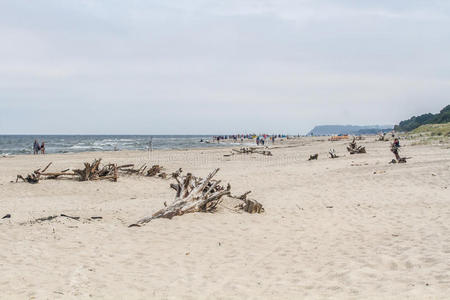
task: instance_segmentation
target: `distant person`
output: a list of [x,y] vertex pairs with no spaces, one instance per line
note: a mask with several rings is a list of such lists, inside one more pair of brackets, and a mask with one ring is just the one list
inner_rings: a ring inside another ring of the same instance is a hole
[[43,141],[40,147],[41,153],[41,154],[45,154],[45,144]]
[[40,147],[40,146],[37,140],[34,141],[33,150],[33,154],[35,154],[35,155],[39,153]]
[[394,141],[394,146],[398,148],[400,147],[400,143],[398,138],[395,138]]

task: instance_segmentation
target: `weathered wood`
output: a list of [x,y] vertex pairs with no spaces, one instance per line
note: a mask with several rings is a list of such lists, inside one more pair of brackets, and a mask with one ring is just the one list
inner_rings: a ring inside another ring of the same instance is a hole
[[45,171],[49,168],[52,163],[51,161],[40,173],[40,174],[45,173]]
[[127,168],[134,167],[134,164],[125,164],[127,165],[123,165],[116,167],[120,170],[121,169]]
[[147,172],[146,176],[151,177],[155,176],[156,175],[161,172],[163,168],[161,166],[157,165],[153,165]]
[[217,168],[204,179],[194,177],[190,172],[180,180],[179,176],[175,177],[178,185],[170,185],[177,191],[175,199],[171,204],[148,217],[144,217],[131,226],[141,225],[149,222],[154,219],[161,218],[166,218],[170,219],[175,216],[179,216],[188,213],[203,211],[211,211],[215,209],[223,196],[231,194],[229,188],[225,189],[216,189],[220,182],[221,181],[212,181],[212,179],[217,173],[220,170]]
[[260,213],[264,212],[264,209],[262,204],[257,201],[253,199],[248,199],[247,196],[252,192],[250,191],[247,192],[240,196],[232,196],[233,198],[238,199],[243,201],[244,203],[238,205],[237,208],[241,209],[251,214],[254,213]]
[[331,149],[329,150],[330,158],[335,159],[333,158],[337,158],[340,157],[336,154],[335,149]]
[[80,217],[76,216],[71,216],[64,214],[60,214],[61,217],[64,217],[69,218],[74,220],[78,220],[77,221],[81,218]]
[[365,147],[356,145],[355,136],[352,141],[347,148],[348,152],[351,154],[355,154],[366,153]]
[[25,182],[34,183],[38,183],[42,176],[45,179],[57,179],[61,176],[67,176],[76,177],[80,181],[99,180],[110,179],[117,182],[118,174],[118,168],[116,164],[108,164],[100,168],[101,159],[95,159],[92,164],[88,163],[84,163],[85,169],[75,169],[71,172],[67,172],[71,169],[66,169],[60,172],[46,172],[52,163],[49,163],[41,172],[41,169],[36,170],[31,174],[26,177],[20,176],[22,175],[17,175],[16,182],[20,179]]
[[309,161],[313,160],[317,160],[318,158],[318,153],[311,155],[310,156],[308,160]]
[[244,147],[240,149],[232,149],[232,150],[231,154],[225,154],[224,156],[228,157],[236,154],[252,154],[256,153],[257,154],[261,154],[267,156],[272,156],[272,155],[271,151],[267,150],[260,150],[254,147]]
[[50,215],[52,216],[38,218],[33,221],[35,222],[40,222],[52,220],[58,217],[57,215]]
[[17,183],[19,179],[23,180],[23,181],[28,183],[35,184],[39,182],[39,178],[33,173],[26,176],[25,178],[21,175],[17,175],[16,181]]
[[118,178],[118,169],[116,165],[114,165],[113,174],[114,178],[113,179],[114,182],[117,182]]
[[59,176],[65,175],[70,176],[75,176],[78,174],[74,173],[67,173],[67,170],[66,172],[62,171],[60,172],[51,172],[41,173],[42,176],[52,176],[50,177]]

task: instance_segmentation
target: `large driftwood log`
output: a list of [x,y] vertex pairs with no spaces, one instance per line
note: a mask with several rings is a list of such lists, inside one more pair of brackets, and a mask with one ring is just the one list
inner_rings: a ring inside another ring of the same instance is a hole
[[220,182],[212,179],[217,173],[220,170],[217,168],[204,179],[195,177],[190,173],[181,178],[179,176],[174,177],[178,183],[170,186],[177,191],[175,199],[170,205],[156,212],[151,216],[140,219],[136,224],[129,225],[130,227],[147,223],[154,219],[161,218],[166,218],[170,219],[175,216],[179,216],[188,213],[203,211],[213,211],[220,202],[222,197],[230,194],[230,185],[226,190],[218,188]]
[[26,176],[17,175],[16,182],[21,178],[24,182],[33,183],[38,183],[40,179],[57,179],[63,176],[69,176],[78,178],[81,181],[98,180],[102,180],[109,179],[117,182],[118,174],[118,168],[116,164],[108,164],[100,168],[101,159],[96,159],[92,164],[88,163],[84,163],[85,169],[75,169],[71,172],[67,172],[71,169],[67,169],[60,172],[46,172],[52,163],[50,163],[41,171],[40,169],[33,171],[33,173]]
[[353,154],[366,153],[365,147],[356,145],[355,136],[352,141],[347,148],[348,152],[351,154]]

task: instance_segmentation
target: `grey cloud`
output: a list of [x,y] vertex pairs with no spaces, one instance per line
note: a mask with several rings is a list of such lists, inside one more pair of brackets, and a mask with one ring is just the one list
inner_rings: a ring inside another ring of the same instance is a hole
[[[286,131],[292,133],[304,133],[318,123],[384,124],[397,122],[414,114],[438,110],[449,102],[450,82],[450,61],[448,57],[450,42],[449,4],[445,1],[226,1],[27,1],[0,1],[0,133],[225,133],[235,131]],[[97,112],[95,121],[72,125],[84,111]],[[61,126],[54,128],[54,122],[61,122]]]

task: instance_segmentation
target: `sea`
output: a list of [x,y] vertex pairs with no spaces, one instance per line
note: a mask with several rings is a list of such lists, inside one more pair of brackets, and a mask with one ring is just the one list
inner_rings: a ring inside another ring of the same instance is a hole
[[34,141],[36,140],[40,143],[45,142],[45,153],[70,153],[94,151],[113,151],[128,150],[171,149],[184,149],[206,147],[216,147],[221,145],[213,142],[212,141],[212,136],[204,135],[0,135],[0,155],[5,156],[9,155],[32,154]]

